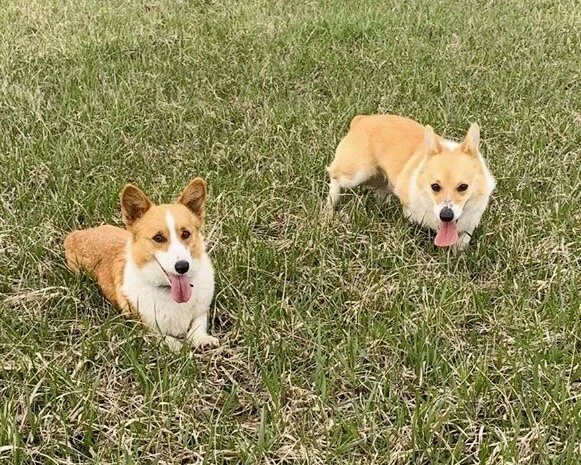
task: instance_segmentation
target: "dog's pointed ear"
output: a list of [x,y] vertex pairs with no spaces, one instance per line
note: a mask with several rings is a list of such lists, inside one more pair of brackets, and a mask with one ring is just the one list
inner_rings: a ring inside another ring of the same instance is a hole
[[469,154],[475,155],[479,153],[480,135],[480,131],[478,123],[472,123],[466,135],[461,147],[462,151]]
[[204,215],[204,206],[206,198],[207,189],[206,182],[201,178],[197,177],[191,181],[187,187],[184,190],[177,202],[186,206],[193,213],[201,217]]
[[120,195],[122,217],[124,224],[128,227],[135,223],[139,219],[150,209],[153,204],[149,199],[146,194],[133,184],[127,184],[122,191]]
[[425,127],[425,131],[424,140],[425,140],[426,152],[428,155],[432,155],[440,153],[442,148],[432,127],[428,125]]

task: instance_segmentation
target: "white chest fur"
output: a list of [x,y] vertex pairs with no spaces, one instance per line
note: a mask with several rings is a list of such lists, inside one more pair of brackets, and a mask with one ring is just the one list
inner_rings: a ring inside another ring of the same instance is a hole
[[184,303],[176,303],[171,299],[169,288],[151,284],[151,280],[147,279],[148,275],[159,275],[158,264],[154,262],[139,268],[132,259],[131,254],[127,252],[122,290],[129,302],[138,312],[143,322],[152,329],[157,330],[163,334],[175,337],[181,337],[186,336],[194,320],[207,314],[214,292],[214,273],[210,259],[205,252],[200,259],[196,259],[192,267],[191,282],[193,286],[191,299]]

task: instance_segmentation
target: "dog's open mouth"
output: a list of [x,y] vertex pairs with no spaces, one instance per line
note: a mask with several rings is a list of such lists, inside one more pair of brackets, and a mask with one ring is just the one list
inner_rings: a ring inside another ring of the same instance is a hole
[[449,222],[441,222],[435,238],[433,243],[438,247],[448,247],[456,244],[458,240],[458,234],[456,221]]
[[169,281],[168,285],[161,286],[165,288],[169,288],[171,298],[177,303],[184,303],[190,300],[192,293],[192,288],[193,286],[190,282],[189,277],[184,274],[177,274],[169,273],[165,272],[166,275]]

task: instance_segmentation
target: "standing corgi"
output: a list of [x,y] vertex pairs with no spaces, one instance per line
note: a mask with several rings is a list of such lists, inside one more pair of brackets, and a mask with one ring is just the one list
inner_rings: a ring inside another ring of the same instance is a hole
[[164,335],[169,346],[174,350],[180,349],[184,338],[196,346],[218,346],[218,339],[207,334],[207,324],[208,312],[214,292],[214,273],[210,259],[206,253],[201,230],[203,224],[206,183],[202,178],[194,178],[185,189],[176,203],[156,205],[136,186],[127,183],[120,196],[122,216],[127,230],[109,225],[71,232],[64,240],[65,254],[68,266],[74,271],[85,270],[96,279],[106,298],[125,313],[137,315],[147,327],[156,329]]
[[434,243],[439,247],[465,248],[470,241],[471,235],[479,223],[496,183],[479,150],[480,137],[478,124],[472,123],[462,144],[436,135],[430,126],[424,126],[410,119],[393,115],[360,115],[353,118],[348,133],[339,143],[334,160],[327,169],[330,176],[330,183],[326,209],[330,214],[337,203],[342,188],[350,188],[363,184],[370,184],[374,186],[378,195],[384,198],[390,190],[397,196],[402,204],[405,216],[411,221],[427,227],[437,232]]

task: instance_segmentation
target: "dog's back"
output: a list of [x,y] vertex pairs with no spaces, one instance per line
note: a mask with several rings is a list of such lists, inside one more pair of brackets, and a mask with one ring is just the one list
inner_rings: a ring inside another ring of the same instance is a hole
[[117,288],[123,276],[125,249],[130,233],[123,229],[109,225],[104,225],[99,227],[73,231],[66,236],[64,242],[65,255],[68,267],[75,271],[84,270],[97,280],[107,298],[118,305],[122,306],[117,294]]
[[352,179],[362,177],[369,178],[377,174],[383,174],[390,182],[394,184],[403,167],[418,148],[422,146],[424,134],[424,126],[410,119],[395,115],[359,115],[352,118],[349,131],[337,147],[335,158],[328,169],[331,178],[343,178]]

